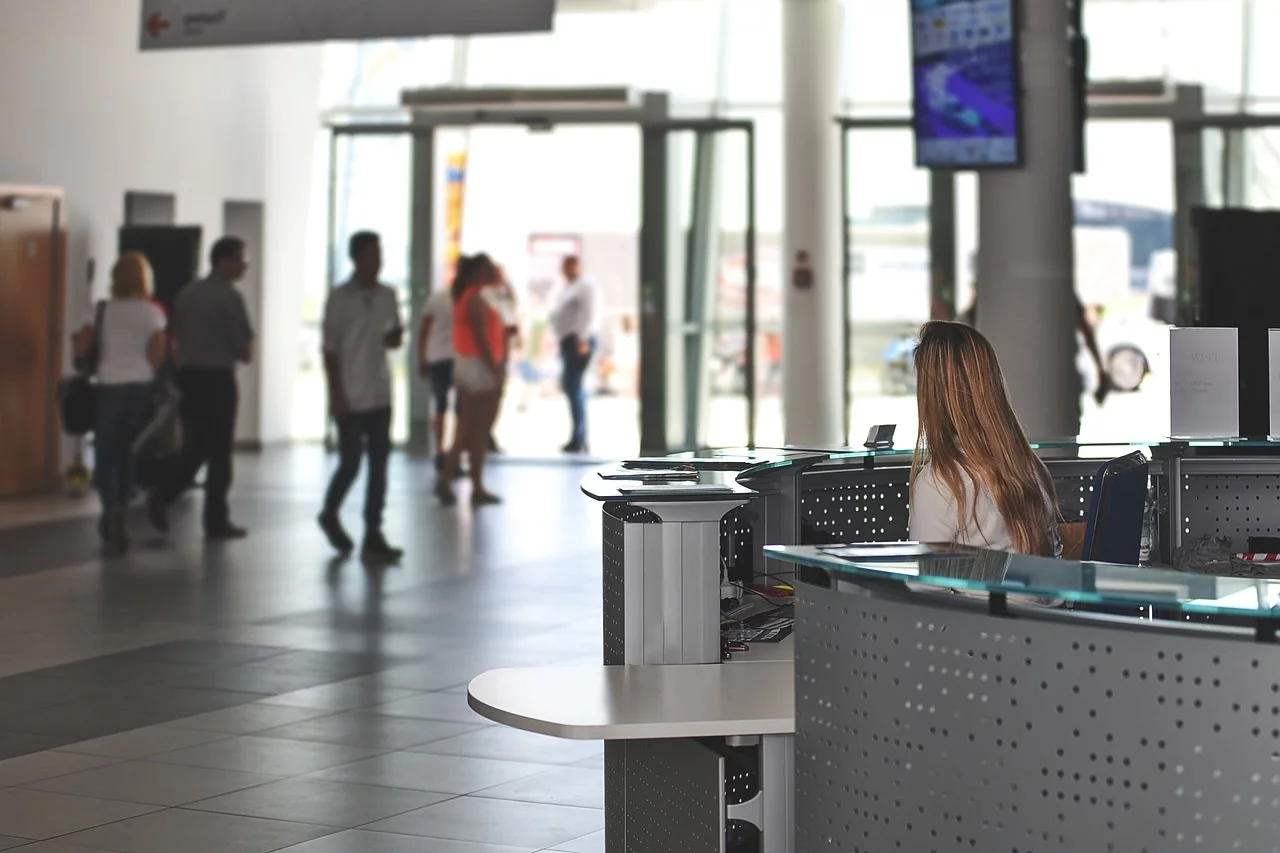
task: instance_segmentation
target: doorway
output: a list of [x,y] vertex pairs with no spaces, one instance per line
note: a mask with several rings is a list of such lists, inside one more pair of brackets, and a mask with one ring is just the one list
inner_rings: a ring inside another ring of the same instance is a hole
[[[387,282],[401,291],[405,321],[416,320],[430,291],[445,285],[450,260],[460,251],[491,251],[506,267],[522,307],[522,335],[497,439],[523,455],[555,454],[568,432],[568,409],[557,391],[559,364],[544,322],[547,304],[563,286],[556,271],[563,254],[578,253],[603,299],[598,318],[600,345],[589,387],[592,452],[619,457],[711,446],[751,445],[755,442],[756,399],[754,123],[722,119],[671,120],[665,95],[591,92],[589,101],[577,103],[578,92],[512,92],[405,93],[412,108],[409,122],[331,121],[330,256],[334,282],[346,273],[341,251],[349,232],[370,227],[383,231]],[[410,354],[397,369],[399,438],[416,451],[429,451],[430,400],[425,385],[416,379]],[[575,209],[592,213],[576,220],[564,214]],[[388,180],[387,169],[399,169],[400,181]]]
[[59,190],[0,187],[0,437],[0,498],[54,489],[58,481],[60,434],[57,410],[57,388],[61,372],[62,334],[62,296],[64,288],[64,204]]

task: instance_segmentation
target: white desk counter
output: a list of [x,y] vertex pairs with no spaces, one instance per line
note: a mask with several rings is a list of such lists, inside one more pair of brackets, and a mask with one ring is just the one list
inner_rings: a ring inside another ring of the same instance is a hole
[[560,738],[620,740],[790,734],[795,732],[794,693],[794,664],[791,660],[729,662],[725,664],[553,667],[492,670],[477,677],[468,685],[468,703],[479,715],[511,727]]

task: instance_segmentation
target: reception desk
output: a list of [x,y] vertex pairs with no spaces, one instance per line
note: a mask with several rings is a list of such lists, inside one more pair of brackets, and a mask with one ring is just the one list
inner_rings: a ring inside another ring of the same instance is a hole
[[[1020,851],[1273,851],[1280,845],[1280,651],[1275,644],[1280,584],[972,551],[890,561],[845,559],[815,547],[768,548],[773,558],[796,565],[796,850]],[[1239,628],[1097,615],[1081,607],[1136,607],[1235,617]]]

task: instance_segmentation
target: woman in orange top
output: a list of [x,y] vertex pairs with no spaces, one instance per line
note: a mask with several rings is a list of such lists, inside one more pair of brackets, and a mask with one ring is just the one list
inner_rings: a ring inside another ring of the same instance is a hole
[[454,380],[459,397],[458,420],[454,443],[447,456],[435,490],[442,504],[449,506],[457,503],[451,484],[464,452],[468,454],[473,487],[471,502],[474,507],[498,503],[501,499],[484,488],[483,471],[489,436],[496,417],[506,366],[507,335],[502,316],[484,296],[483,289],[501,284],[501,274],[489,255],[479,254],[459,259],[454,284],[453,342],[455,351]]

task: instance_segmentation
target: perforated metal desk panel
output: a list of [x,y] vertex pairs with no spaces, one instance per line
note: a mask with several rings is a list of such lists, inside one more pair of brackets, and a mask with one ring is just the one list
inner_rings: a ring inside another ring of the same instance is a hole
[[[1128,566],[1114,575],[1109,567],[1002,555],[966,570],[954,561],[905,573],[834,560],[808,547],[774,554],[805,566],[797,591],[796,851],[967,851],[1072,852],[1196,850],[1280,851],[1280,650],[1274,643],[1279,584],[1138,570],[1149,575],[1146,587]],[[1151,605],[1193,613],[1211,611],[1256,619],[1262,630],[1218,628],[1090,615],[1058,607],[1024,606],[998,597],[1056,593],[1062,600]]]

